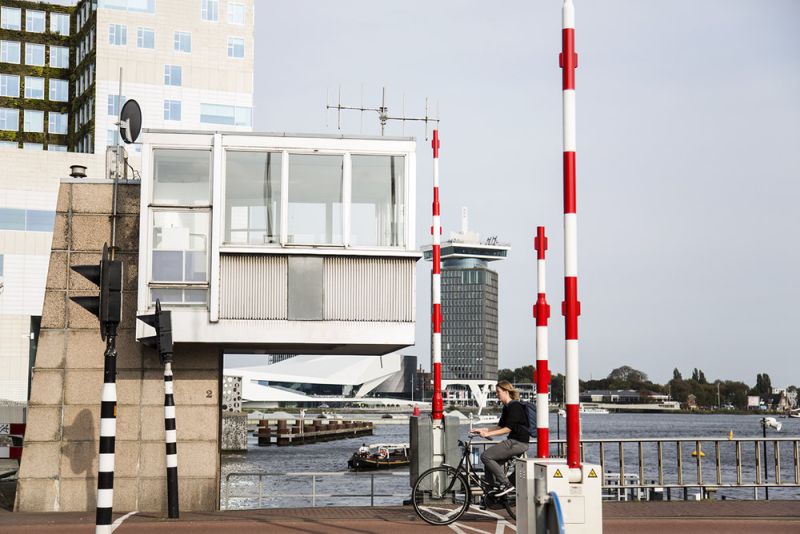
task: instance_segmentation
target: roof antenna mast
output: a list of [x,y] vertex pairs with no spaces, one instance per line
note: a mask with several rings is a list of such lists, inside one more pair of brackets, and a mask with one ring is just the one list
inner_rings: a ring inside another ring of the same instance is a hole
[[377,107],[364,107],[362,99],[361,107],[341,105],[341,85],[339,88],[339,102],[335,105],[331,105],[326,102],[326,109],[333,109],[337,110],[337,129],[341,131],[341,110],[350,110],[362,112],[366,111],[372,111],[377,113],[381,129],[381,136],[385,135],[385,128],[388,121],[401,121],[404,129],[405,121],[417,121],[425,123],[425,139],[428,140],[428,123],[434,123],[437,127],[441,119],[429,116],[428,105],[428,100],[426,97],[425,106],[425,113],[424,117],[413,117],[405,116],[404,111],[404,97],[403,100],[403,113],[399,116],[391,116],[386,101],[386,90],[383,86],[382,93],[381,105]]

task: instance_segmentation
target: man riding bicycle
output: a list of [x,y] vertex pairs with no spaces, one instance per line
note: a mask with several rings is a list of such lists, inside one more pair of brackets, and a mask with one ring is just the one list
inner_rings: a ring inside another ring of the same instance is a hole
[[529,444],[528,418],[525,407],[519,402],[511,402],[519,400],[519,393],[510,382],[504,380],[497,383],[496,388],[497,399],[504,405],[497,427],[474,429],[470,433],[485,437],[508,435],[507,439],[493,446],[486,448],[480,458],[485,467],[485,478],[488,483],[496,486],[497,490],[491,494],[496,497],[505,495],[515,489],[502,470],[501,464],[506,461],[527,451]]

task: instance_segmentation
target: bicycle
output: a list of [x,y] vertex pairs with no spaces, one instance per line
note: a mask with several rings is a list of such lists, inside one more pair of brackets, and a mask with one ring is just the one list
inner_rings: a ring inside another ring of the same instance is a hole
[[[475,498],[483,496],[486,500],[487,509],[490,503],[488,497],[493,488],[475,471],[471,461],[472,447],[472,437],[465,442],[459,439],[458,446],[464,450],[457,468],[446,464],[427,470],[420,475],[413,487],[412,500],[415,511],[420,518],[432,525],[448,525],[459,519],[467,510]],[[516,489],[498,498],[512,519],[516,519]],[[515,473],[513,463],[520,455],[510,459],[504,464],[508,478],[513,486]]]

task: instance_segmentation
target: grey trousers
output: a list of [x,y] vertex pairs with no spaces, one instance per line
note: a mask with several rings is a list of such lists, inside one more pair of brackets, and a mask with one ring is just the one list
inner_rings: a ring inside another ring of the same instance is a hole
[[480,458],[485,467],[485,478],[488,484],[492,484],[496,482],[502,485],[509,483],[500,464],[513,457],[521,454],[527,451],[529,444],[511,439],[507,439],[497,444],[487,448],[483,453]]

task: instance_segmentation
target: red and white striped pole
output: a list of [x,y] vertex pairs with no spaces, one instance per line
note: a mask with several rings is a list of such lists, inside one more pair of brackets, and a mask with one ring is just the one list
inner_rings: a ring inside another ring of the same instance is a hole
[[577,56],[574,45],[574,6],[571,0],[564,0],[562,11],[562,50],[559,63],[562,69],[563,107],[564,226],[565,286],[565,299],[562,305],[562,313],[565,319],[566,386],[567,450],[567,463],[570,468],[580,468],[579,374],[578,327],[578,317],[580,313],[580,304],[578,300],[577,277],[578,272],[577,255],[576,182],[576,152],[575,71],[577,67]]
[[433,203],[432,207],[433,223],[431,228],[432,240],[432,341],[431,349],[432,353],[433,379],[432,420],[443,420],[443,403],[441,387],[441,327],[442,323],[441,304],[441,231],[439,192],[439,162],[438,158],[440,143],[437,128],[433,132],[432,148],[433,152]]
[[548,319],[550,315],[550,307],[546,300],[546,287],[545,254],[548,244],[545,234],[545,228],[540,226],[537,230],[537,234],[534,244],[537,251],[537,301],[533,308],[533,315],[536,320],[536,366],[534,370],[534,380],[536,387],[537,458],[549,458],[549,401],[548,396],[550,379],[548,345]]

